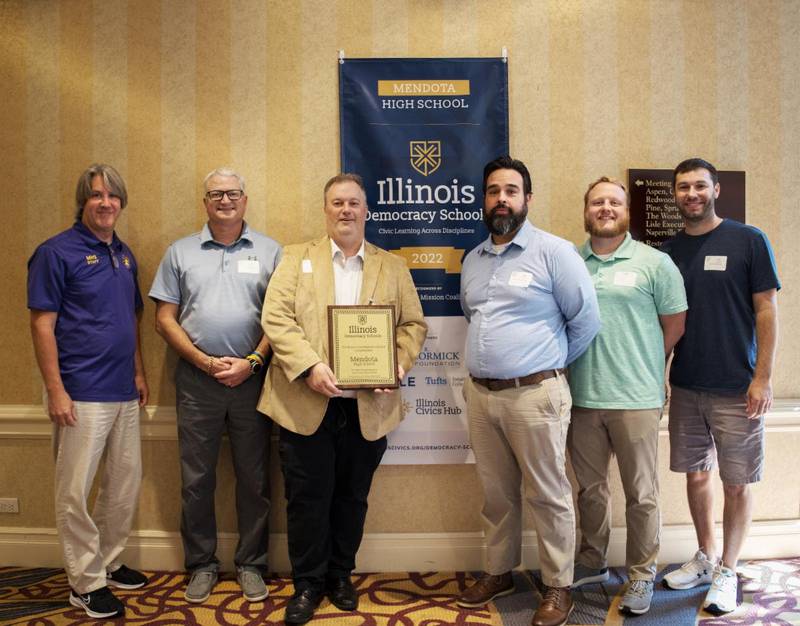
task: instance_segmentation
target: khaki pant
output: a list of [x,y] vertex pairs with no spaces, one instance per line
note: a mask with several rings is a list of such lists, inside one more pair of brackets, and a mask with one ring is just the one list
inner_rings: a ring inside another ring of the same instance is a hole
[[487,544],[488,573],[497,575],[517,567],[521,562],[522,499],[521,488],[524,483],[526,501],[530,507],[537,534],[539,557],[543,581],[548,586],[564,587],[572,584],[575,537],[575,519],[570,485],[565,472],[565,445],[570,418],[571,396],[565,377],[560,375],[539,384],[493,392],[468,379],[464,385],[470,429],[470,437],[484,494],[483,520]]
[[[137,505],[141,478],[141,464],[138,401],[125,402],[74,402],[77,424],[70,427],[53,426],[53,443],[55,458],[55,496],[56,524],[63,551],[64,563],[70,586],[76,593],[85,594],[106,586],[106,569],[115,570],[120,564],[117,560],[125,546]],[[87,500],[104,450],[106,457],[92,516],[88,513]]]
[[610,496],[608,482],[609,466],[612,454],[616,454],[620,474],[626,500],[626,522],[627,530],[626,563],[630,580],[653,580],[656,572],[656,561],[660,545],[660,530],[659,491],[657,467],[658,431],[662,409],[624,410],[589,409],[573,407],[568,443],[572,465],[579,485],[578,506],[582,539],[578,556],[578,562],[593,568],[606,568],[611,524]]

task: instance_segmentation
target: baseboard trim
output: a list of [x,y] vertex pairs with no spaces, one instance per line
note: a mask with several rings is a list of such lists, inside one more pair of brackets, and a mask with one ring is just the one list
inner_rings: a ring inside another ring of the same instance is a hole
[[[377,533],[365,535],[358,557],[358,570],[363,571],[428,571],[481,570],[484,566],[485,543],[482,532],[469,533]],[[61,567],[62,560],[60,547],[55,529],[0,527],[0,564],[28,567]],[[150,570],[181,570],[183,566],[180,533],[150,530],[132,532],[125,555],[125,561],[130,566]],[[742,553],[742,559],[797,557],[800,543],[800,520],[754,522]],[[696,550],[695,534],[691,526],[665,526],[662,530],[662,545],[659,560],[662,564],[686,561]],[[286,534],[272,534],[271,539],[270,567],[276,572],[289,572]],[[237,534],[220,533],[218,545],[218,555],[225,570],[232,570]],[[614,528],[612,532],[609,554],[610,565],[623,565],[626,536],[624,528]],[[534,569],[539,565],[535,532],[524,532],[523,537],[523,568]],[[721,542],[722,531],[719,525],[716,532]]]
[[[51,438],[52,430],[52,424],[42,405],[0,405],[0,438],[11,439],[34,439]],[[141,413],[140,428],[142,440],[177,440],[177,434],[176,411],[174,406],[147,405]]]
[[[0,404],[0,438],[38,439],[51,437],[52,427],[49,419],[41,405],[22,405]],[[158,405],[148,405],[143,409],[141,421],[141,436],[143,440],[163,440],[172,441],[177,440],[176,412],[174,406]],[[800,398],[776,400],[765,420],[767,433],[780,432],[800,432]],[[661,436],[668,436],[668,421],[664,419],[660,423]]]

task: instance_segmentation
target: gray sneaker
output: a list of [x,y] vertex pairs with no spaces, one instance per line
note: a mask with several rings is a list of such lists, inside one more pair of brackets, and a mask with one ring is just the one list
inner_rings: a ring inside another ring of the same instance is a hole
[[192,573],[191,578],[187,586],[184,596],[187,601],[193,603],[204,603],[208,598],[213,588],[217,581],[218,575],[216,570],[197,570]]
[[608,568],[592,568],[577,562],[574,565],[574,571],[572,588],[577,588],[583,585],[591,583],[599,583],[607,581],[609,578]]
[[654,590],[654,585],[653,581],[643,580],[632,580],[629,584],[619,605],[619,610],[624,613],[639,615],[645,613],[649,610]]
[[245,599],[251,602],[257,602],[268,598],[268,590],[260,573],[257,568],[244,566],[246,567],[237,567],[237,579]]

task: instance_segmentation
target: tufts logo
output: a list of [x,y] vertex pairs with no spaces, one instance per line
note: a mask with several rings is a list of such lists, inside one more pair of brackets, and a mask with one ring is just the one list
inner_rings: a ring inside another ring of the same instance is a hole
[[441,164],[441,140],[431,141],[413,140],[409,142],[410,152],[410,163],[415,170],[426,177],[438,169]]
[[97,256],[92,254],[93,255],[86,255],[86,257],[85,257],[87,265],[94,265],[98,263],[99,261]]

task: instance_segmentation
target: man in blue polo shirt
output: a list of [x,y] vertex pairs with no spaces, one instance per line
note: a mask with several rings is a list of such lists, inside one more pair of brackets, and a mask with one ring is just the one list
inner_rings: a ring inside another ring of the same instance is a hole
[[[113,229],[128,200],[125,184],[119,173],[109,165],[94,164],[81,174],[76,189],[76,224],[41,244],[28,262],[28,299],[34,350],[44,382],[48,413],[54,426],[56,523],[71,591],[69,601],[94,618],[111,618],[124,616],[124,605],[108,590],[108,584],[131,590],[145,585],[148,578],[120,563],[136,508],[141,478],[139,410],[147,401],[148,393],[138,339],[138,317],[143,305],[137,282],[137,263],[131,251],[116,235]],[[87,509],[87,500],[102,455],[107,456],[92,516]]]
[[570,365],[570,384],[573,400],[573,410],[568,439],[568,447],[579,488],[577,502],[580,515],[581,543],[575,566],[573,587],[608,580],[607,560],[611,517],[608,471],[612,455],[616,455],[626,502],[627,542],[626,555],[629,583],[619,604],[620,611],[636,615],[648,612],[653,594],[660,535],[659,489],[657,467],[659,426],[665,399],[665,361],[683,332],[687,306],[683,279],[669,256],[633,239],[629,232],[629,200],[623,183],[604,176],[591,184],[584,197],[584,219],[589,238],[579,251],[594,282],[603,327],[585,353]]
[[269,498],[269,453],[271,422],[256,409],[264,377],[264,368],[269,346],[261,328],[260,317],[267,285],[280,257],[281,248],[274,240],[250,229],[244,219],[247,203],[244,179],[233,170],[222,168],[212,171],[204,181],[204,203],[209,220],[201,231],[172,243],[161,262],[149,294],[157,303],[156,330],[180,356],[175,373],[179,446],[182,477],[182,534],[186,569],[192,574],[184,595],[188,602],[203,603],[209,596],[218,578],[217,541],[215,510],[216,465],[223,434],[227,429],[236,478],[236,503],[239,539],[234,559],[241,591],[247,601],[258,602],[269,595],[263,577],[267,570]]
[[[688,502],[698,541],[698,550],[692,559],[663,578],[667,587],[682,590],[711,582],[703,607],[713,614],[723,614],[736,610],[738,582],[735,570],[740,552],[748,533],[753,503],[750,485],[762,479],[764,460],[764,415],[772,405],[771,378],[778,336],[777,291],[781,288],[774,257],[767,236],[757,228],[717,216],[714,203],[721,191],[716,168],[703,159],[693,158],[681,162],[674,170],[673,183],[676,204],[684,220],[685,229],[663,245],[683,275],[689,304],[685,334],[676,347],[670,372],[671,394],[669,416],[670,470],[686,473]],[[714,531],[713,485],[710,471],[718,464],[724,495],[722,552],[718,551]]]

